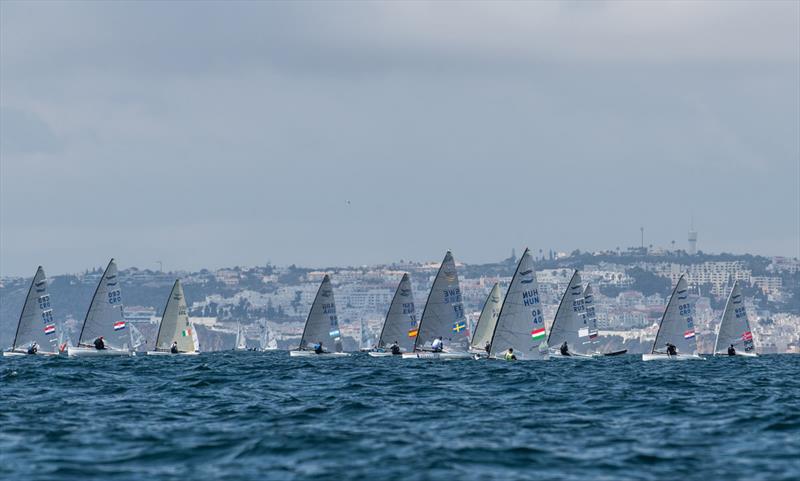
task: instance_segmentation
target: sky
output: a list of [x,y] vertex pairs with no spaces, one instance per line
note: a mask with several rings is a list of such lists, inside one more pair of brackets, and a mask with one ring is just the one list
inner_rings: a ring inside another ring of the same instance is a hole
[[439,260],[449,248],[460,262],[482,263],[507,257],[512,249],[596,250],[639,245],[642,226],[646,245],[684,247],[692,219],[703,251],[800,257],[800,2],[349,2],[4,2],[0,2],[0,275],[31,275],[41,263],[49,274],[78,272],[117,257],[120,267],[178,270],[271,263],[310,266],[360,265],[405,260]]

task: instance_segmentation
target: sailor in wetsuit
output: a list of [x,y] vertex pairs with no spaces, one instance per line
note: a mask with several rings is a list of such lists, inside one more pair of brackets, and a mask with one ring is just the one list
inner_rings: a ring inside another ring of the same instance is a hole
[[560,352],[562,356],[571,356],[568,349],[568,345],[566,341],[564,341],[560,347]]
[[34,341],[29,347],[26,354],[33,355],[37,354],[38,350],[38,343]]
[[729,356],[734,356],[736,355],[736,351],[733,345],[732,344],[728,347],[727,352]]
[[395,342],[391,345],[390,350],[392,355],[399,355],[401,354],[401,350],[396,340]]
[[175,354],[179,353],[177,342],[178,341],[173,341],[173,342],[170,348],[170,353]]
[[487,341],[484,347],[485,352],[486,350],[487,355],[490,355],[491,351],[491,342]]
[[434,352],[442,352],[443,348],[443,341],[441,336],[435,339],[434,339],[431,345],[431,350]]
[[321,341],[317,343],[314,348],[314,352],[317,354],[323,354],[324,352],[323,345]]
[[510,347],[505,353],[504,356],[504,360],[509,361],[513,361],[517,360],[516,356],[515,356],[513,348]]
[[677,350],[676,346],[670,343],[666,343],[667,350],[667,354],[670,356],[677,356]]
[[104,342],[104,338],[105,337],[101,336],[94,340],[94,346],[96,350],[102,350],[106,349],[105,346]]

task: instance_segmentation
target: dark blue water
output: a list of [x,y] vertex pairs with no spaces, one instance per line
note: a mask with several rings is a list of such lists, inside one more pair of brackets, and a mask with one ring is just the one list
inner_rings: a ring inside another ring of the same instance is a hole
[[697,362],[643,362],[632,356],[585,361],[561,361],[518,363],[462,361],[443,362],[372,358],[362,355],[340,359],[297,359],[282,353],[209,353],[196,357],[141,357],[122,359],[3,358],[0,362],[0,478],[17,480],[114,479],[150,480],[171,479],[476,479],[712,480],[721,479],[800,480],[800,356],[766,356],[758,359],[720,358]]

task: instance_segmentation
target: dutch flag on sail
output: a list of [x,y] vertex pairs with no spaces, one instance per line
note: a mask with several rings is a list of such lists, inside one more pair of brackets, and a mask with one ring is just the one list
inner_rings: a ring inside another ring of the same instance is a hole
[[119,321],[115,323],[114,322],[113,329],[116,331],[123,329],[127,326],[126,325],[125,321]]
[[44,331],[45,334],[49,335],[55,333],[56,329],[56,325],[53,324],[45,326]]

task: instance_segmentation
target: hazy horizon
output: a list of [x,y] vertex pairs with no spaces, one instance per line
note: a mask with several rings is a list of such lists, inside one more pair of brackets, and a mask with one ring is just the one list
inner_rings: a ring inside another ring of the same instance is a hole
[[330,266],[437,260],[450,248],[459,261],[475,264],[498,260],[523,249],[601,250],[639,246],[639,226],[645,227],[645,245],[686,248],[690,221],[698,232],[701,251],[800,257],[800,2],[647,2],[426,3],[290,2],[248,3],[0,2],[0,276],[31,276],[40,263],[50,275],[79,272],[117,257],[121,267],[188,270],[273,263],[281,265]]

